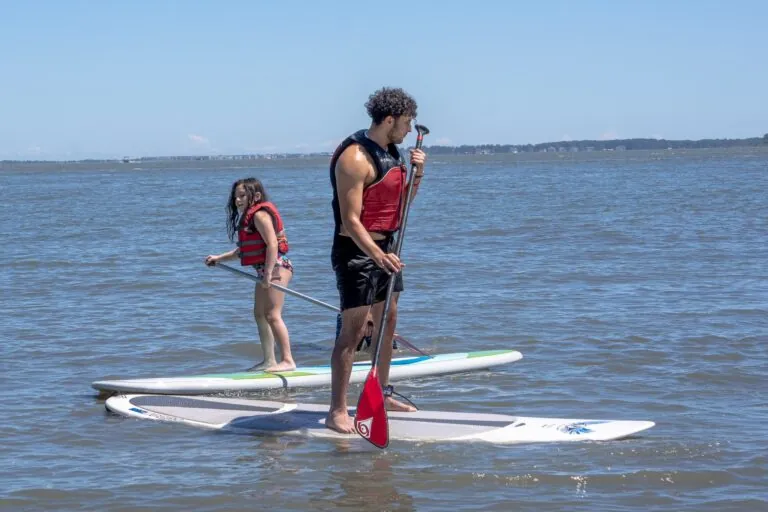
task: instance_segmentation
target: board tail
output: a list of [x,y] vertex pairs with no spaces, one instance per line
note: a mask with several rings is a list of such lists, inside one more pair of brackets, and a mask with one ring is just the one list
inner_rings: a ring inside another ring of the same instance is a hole
[[357,406],[354,422],[357,433],[362,437],[378,448],[387,448],[389,441],[388,419],[384,401],[384,395],[378,375],[377,367],[372,367],[366,379]]

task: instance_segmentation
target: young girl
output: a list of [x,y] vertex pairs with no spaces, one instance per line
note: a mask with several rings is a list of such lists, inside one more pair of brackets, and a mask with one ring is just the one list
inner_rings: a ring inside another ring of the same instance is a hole
[[[246,178],[233,183],[227,208],[227,229],[230,240],[234,242],[236,233],[239,247],[223,254],[206,256],[205,265],[214,266],[217,262],[239,258],[242,266],[253,266],[262,280],[255,288],[254,314],[265,360],[248,371],[293,371],[296,366],[291,353],[288,331],[282,319],[282,310],[285,294],[271,286],[272,281],[286,287],[293,276],[293,267],[286,255],[289,248],[281,218],[274,204],[268,201],[263,185],[256,178]],[[275,340],[277,340],[282,356],[281,362],[277,363],[275,356]]]

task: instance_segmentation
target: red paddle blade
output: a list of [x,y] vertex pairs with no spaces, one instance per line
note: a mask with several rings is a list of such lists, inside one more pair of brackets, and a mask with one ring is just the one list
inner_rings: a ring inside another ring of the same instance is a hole
[[357,406],[354,422],[357,433],[378,448],[386,448],[389,442],[388,419],[384,403],[384,396],[375,365],[369,372],[364,384]]

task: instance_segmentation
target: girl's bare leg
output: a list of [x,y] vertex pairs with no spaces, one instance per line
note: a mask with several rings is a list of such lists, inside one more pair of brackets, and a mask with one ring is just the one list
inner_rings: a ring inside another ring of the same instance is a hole
[[256,284],[254,298],[254,316],[257,326],[263,354],[263,361],[253,366],[249,371],[262,371],[267,368],[276,365],[275,346],[274,336],[266,315],[266,308],[268,301],[268,290],[263,289],[259,284]]
[[[269,366],[264,370],[273,372],[284,371],[291,371],[295,369],[296,365],[292,356],[288,331],[282,318],[282,312],[285,296],[284,292],[280,291],[275,288],[269,288],[266,292],[268,297],[265,303],[265,316],[281,352],[281,359],[280,363]],[[279,275],[279,280],[274,280],[274,282],[283,286],[287,287],[292,277],[292,271],[281,266],[274,272]]]

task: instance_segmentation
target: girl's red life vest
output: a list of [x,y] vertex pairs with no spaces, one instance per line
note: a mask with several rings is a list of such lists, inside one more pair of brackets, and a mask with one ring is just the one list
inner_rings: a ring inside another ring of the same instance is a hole
[[277,237],[279,254],[284,254],[289,251],[289,247],[282,220],[278,211],[274,204],[270,202],[261,202],[250,207],[242,218],[238,232],[238,243],[241,265],[246,266],[250,266],[265,263],[267,245],[259,232],[255,227],[253,221],[254,215],[261,210],[265,210],[272,216],[275,232]]
[[342,152],[351,145],[356,143],[362,146],[374,161],[376,168],[376,176],[373,182],[364,189],[362,201],[361,222],[368,232],[392,233],[397,231],[400,226],[405,196],[407,192],[407,170],[396,145],[390,144],[386,150],[370,139],[365,134],[366,130],[359,130],[344,140],[336,150],[331,160],[330,175],[333,192],[333,199],[332,204],[337,232],[342,224],[335,177],[335,169],[336,163]]

